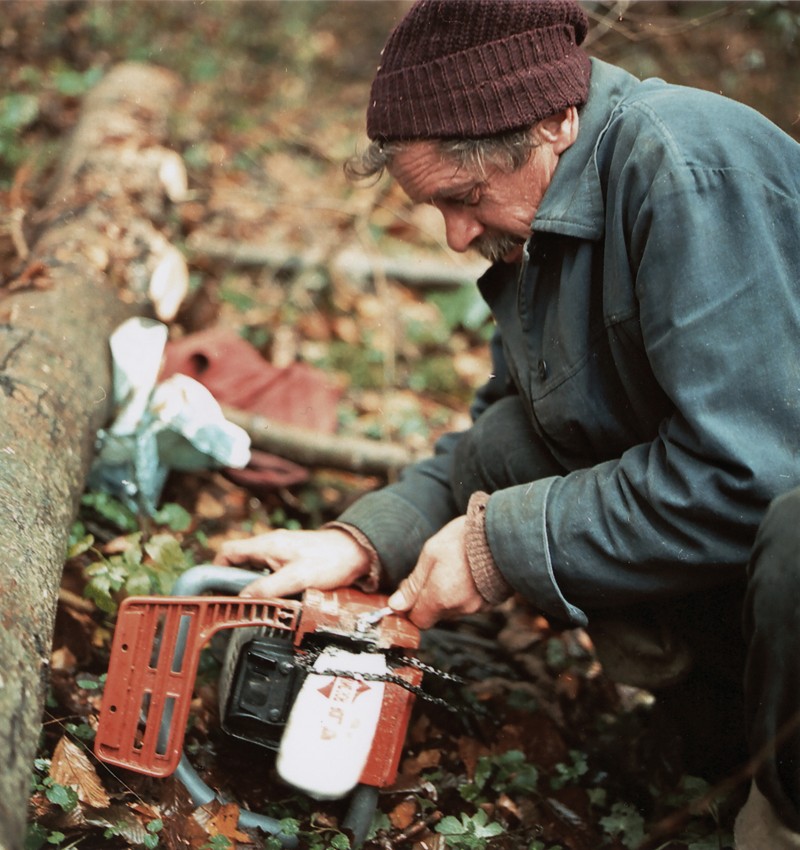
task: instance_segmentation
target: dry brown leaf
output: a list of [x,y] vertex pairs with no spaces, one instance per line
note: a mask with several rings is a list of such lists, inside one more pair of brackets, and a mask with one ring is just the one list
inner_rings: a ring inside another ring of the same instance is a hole
[[52,669],[70,671],[74,670],[76,665],[76,657],[67,646],[63,646],[54,650],[51,654],[51,665]]
[[41,261],[34,261],[27,266],[18,276],[7,283],[5,288],[10,292],[31,288],[41,290],[49,288],[51,285],[48,266]]
[[313,825],[315,828],[326,829],[339,829],[339,824],[337,818],[330,814],[323,812],[316,812],[313,817]]
[[227,510],[225,504],[218,498],[207,490],[202,490],[199,495],[195,504],[194,512],[196,517],[200,519],[219,519],[225,516]]
[[563,671],[558,677],[555,684],[556,693],[565,696],[569,699],[573,700],[577,699],[581,689],[581,682],[580,678],[570,671]]
[[418,809],[416,801],[412,798],[407,798],[394,807],[388,815],[388,817],[393,827],[400,830],[405,830],[413,823],[417,815]]
[[482,351],[477,353],[469,351],[457,353],[453,358],[453,366],[454,370],[461,380],[468,383],[472,386],[479,386],[486,382],[489,378],[491,373],[491,367],[487,358]]
[[434,834],[434,835],[427,837],[423,840],[416,842],[412,845],[412,850],[445,850],[446,846],[446,839],[444,835],[438,834]]
[[75,790],[80,801],[94,808],[101,809],[107,808],[110,804],[110,798],[103,787],[94,767],[83,749],[64,736],[57,744],[53,755],[49,773],[51,778],[58,784],[71,787]]
[[441,761],[441,750],[436,748],[421,751],[417,756],[411,757],[404,760],[402,772],[406,775],[416,775],[420,773],[425,769],[438,766]]
[[114,833],[118,838],[118,842],[113,846],[142,846],[151,833],[148,832],[147,823],[161,816],[159,812],[152,807],[117,803],[104,810],[93,811],[88,810],[85,817],[86,823],[95,827],[108,829],[113,828]]
[[128,536],[120,535],[103,544],[102,549],[103,554],[108,556],[118,554],[122,554],[130,549],[133,544]]
[[362,336],[362,330],[355,318],[352,316],[338,316],[333,319],[332,324],[334,332],[337,338],[347,343],[355,345],[359,342]]
[[236,803],[227,803],[220,806],[218,811],[210,820],[206,826],[210,835],[215,835],[220,834],[233,842],[239,842],[250,843],[250,837],[245,833],[238,829],[238,823],[240,808]]
[[458,740],[458,753],[461,760],[465,767],[467,778],[471,781],[474,777],[478,759],[482,756],[488,755],[490,751],[487,747],[475,738],[468,736],[461,736]]
[[409,742],[418,743],[422,743],[435,736],[438,732],[431,720],[429,716],[422,713],[412,726],[408,736]]
[[522,814],[519,807],[515,801],[503,792],[496,800],[496,808],[503,814],[506,819],[512,816],[521,822],[522,819]]

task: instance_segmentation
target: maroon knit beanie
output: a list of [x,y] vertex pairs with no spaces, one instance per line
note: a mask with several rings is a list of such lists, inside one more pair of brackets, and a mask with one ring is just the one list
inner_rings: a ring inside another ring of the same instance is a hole
[[573,105],[582,106],[587,98],[590,73],[589,57],[579,46],[585,38],[588,26],[586,14],[575,0],[419,0],[389,36],[373,83],[367,115],[367,133],[372,140],[406,140],[456,137],[475,138],[523,128]]

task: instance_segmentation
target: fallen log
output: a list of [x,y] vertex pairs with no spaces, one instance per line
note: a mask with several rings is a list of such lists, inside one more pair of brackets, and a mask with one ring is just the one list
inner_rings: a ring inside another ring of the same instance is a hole
[[187,240],[187,249],[195,256],[221,260],[240,266],[262,266],[276,272],[287,270],[305,272],[319,269],[328,271],[358,285],[364,285],[381,276],[415,288],[455,289],[475,282],[489,266],[481,261],[462,265],[427,257],[412,256],[402,257],[382,256],[374,257],[353,248],[345,248],[331,257],[325,256],[323,252],[310,249],[304,252],[295,251],[282,245],[245,242],[210,236],[198,230],[192,233]]
[[253,447],[276,455],[304,466],[337,469],[363,475],[377,475],[391,480],[395,478],[401,470],[417,459],[413,453],[401,445],[354,437],[327,434],[303,427],[281,423],[261,416],[226,407],[224,412],[227,419],[243,428],[250,437]]
[[164,70],[127,63],[112,70],[85,99],[77,127],[65,151],[32,245],[20,268],[4,275],[0,290],[0,653],[0,849],[17,850],[23,846],[30,777],[41,725],[56,606],[69,533],[90,464],[96,431],[108,419],[111,394],[111,371],[107,336],[127,315],[148,310],[148,293],[160,263],[177,261],[158,224],[166,219],[167,194],[180,195],[180,171],[173,152],[163,149],[169,112],[179,89],[176,79]]

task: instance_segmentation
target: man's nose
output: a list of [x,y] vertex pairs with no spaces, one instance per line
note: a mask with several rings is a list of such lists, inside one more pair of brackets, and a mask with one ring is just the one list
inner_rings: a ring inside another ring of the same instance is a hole
[[445,224],[447,245],[456,252],[464,252],[468,250],[475,239],[483,233],[485,228],[475,217],[469,208],[441,210]]

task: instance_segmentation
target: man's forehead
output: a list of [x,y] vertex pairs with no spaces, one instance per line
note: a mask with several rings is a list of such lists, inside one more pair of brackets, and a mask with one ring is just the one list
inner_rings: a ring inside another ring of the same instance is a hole
[[394,155],[388,169],[390,174],[400,185],[412,201],[420,204],[433,199],[449,197],[473,186],[478,182],[475,175],[471,174],[468,169],[462,167],[452,158],[448,158],[434,142],[428,141],[410,142]]

